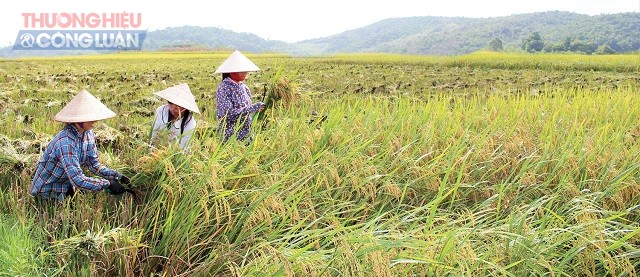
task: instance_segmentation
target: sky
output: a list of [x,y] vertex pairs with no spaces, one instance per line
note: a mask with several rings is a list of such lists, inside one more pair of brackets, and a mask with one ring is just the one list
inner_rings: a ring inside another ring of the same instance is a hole
[[366,26],[387,18],[426,16],[494,17],[525,13],[549,11],[565,11],[591,15],[620,13],[625,12],[640,12],[640,0],[450,0],[440,1],[394,0],[385,1],[373,0],[272,0],[208,1],[180,0],[176,1],[125,0],[22,0],[3,2],[0,12],[0,46],[4,47],[14,44],[19,31],[25,29],[23,13],[132,13],[141,15],[142,28],[150,31],[172,27],[189,26],[217,27],[239,32],[253,33],[265,39],[293,42],[309,39],[330,36],[341,32]]

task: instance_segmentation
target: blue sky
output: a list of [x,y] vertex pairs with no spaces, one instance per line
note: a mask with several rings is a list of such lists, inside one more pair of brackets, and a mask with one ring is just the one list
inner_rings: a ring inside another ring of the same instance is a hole
[[91,12],[102,13],[125,12],[142,14],[142,29],[153,30],[188,25],[208,27],[218,27],[238,32],[253,33],[263,38],[292,42],[332,35],[348,30],[362,27],[387,18],[418,16],[444,16],[487,17],[506,16],[515,14],[556,10],[573,12],[592,15],[626,12],[640,12],[640,0],[476,0],[447,0],[443,1],[395,0],[386,1],[370,0],[324,0],[320,1],[304,0],[280,0],[206,1],[208,7],[203,6],[204,1],[182,0],[177,1],[123,0],[26,0],[22,1],[5,1],[0,12],[0,23],[2,27],[0,34],[0,46],[7,46],[14,43],[19,30],[24,29],[22,13],[87,13]]

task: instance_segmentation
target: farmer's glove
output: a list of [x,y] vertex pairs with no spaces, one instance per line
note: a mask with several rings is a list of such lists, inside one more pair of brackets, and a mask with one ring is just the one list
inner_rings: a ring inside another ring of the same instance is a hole
[[74,196],[75,192],[75,187],[73,185],[70,185],[67,187],[67,191],[65,192],[65,196]]
[[109,180],[110,184],[108,186],[105,190],[107,193],[114,195],[119,195],[125,192],[125,188],[120,184],[118,180]]
[[130,180],[127,176],[123,175],[122,175],[119,180],[120,183],[124,185],[130,185]]

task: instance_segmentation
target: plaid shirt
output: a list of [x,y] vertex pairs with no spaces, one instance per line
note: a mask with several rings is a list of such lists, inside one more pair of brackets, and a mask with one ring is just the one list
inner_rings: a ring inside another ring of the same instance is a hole
[[80,133],[77,130],[72,124],[67,124],[62,131],[58,133],[48,145],[41,160],[40,160],[31,184],[30,193],[34,196],[40,195],[44,198],[58,198],[63,197],[69,186],[72,185],[77,188],[93,191],[99,191],[109,185],[109,181],[104,179],[87,177],[82,171],[81,165],[86,167],[96,174],[104,177],[108,179],[118,179],[123,176],[115,171],[100,164],[98,160],[94,133],[90,130]]
[[223,133],[224,141],[228,140],[235,132],[236,125],[241,124],[240,128],[237,135],[237,140],[243,141],[249,133],[252,122],[252,114],[258,111],[263,104],[262,102],[252,103],[250,89],[244,83],[231,80],[231,78],[225,78],[219,85],[216,92],[216,101],[217,105],[216,112],[217,118],[221,121],[218,130]]

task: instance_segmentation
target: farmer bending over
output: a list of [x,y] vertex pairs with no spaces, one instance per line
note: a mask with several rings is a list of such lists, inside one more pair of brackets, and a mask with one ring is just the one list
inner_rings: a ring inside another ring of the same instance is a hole
[[[129,178],[100,164],[96,147],[94,134],[92,129],[97,121],[113,117],[115,113],[109,109],[96,98],[84,89],[74,97],[60,112],[55,115],[54,119],[61,122],[66,123],[63,129],[52,139],[38,163],[36,171],[30,187],[30,194],[45,199],[53,199],[61,201],[67,196],[72,196],[77,189],[92,191],[99,191],[105,189],[114,194],[122,193],[125,189],[120,183],[129,185]],[[83,173],[81,166],[85,167],[106,179],[88,177]]]

